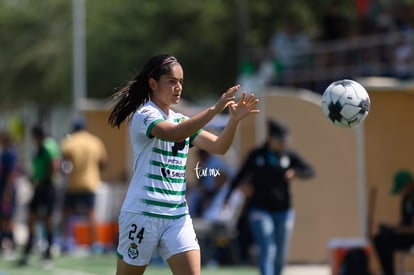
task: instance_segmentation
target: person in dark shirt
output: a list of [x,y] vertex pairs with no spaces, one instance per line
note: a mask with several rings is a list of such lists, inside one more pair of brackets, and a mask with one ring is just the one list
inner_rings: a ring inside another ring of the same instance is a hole
[[304,160],[299,154],[288,148],[289,130],[285,125],[277,121],[268,120],[268,132],[266,142],[258,148],[252,150],[240,168],[238,173],[232,182],[227,198],[230,196],[231,192],[235,187],[244,182],[248,182],[252,189],[252,193],[246,205],[249,225],[252,235],[259,249],[259,267],[262,275],[280,275],[285,264],[287,254],[294,222],[295,213],[292,204],[290,190],[290,183],[293,178],[310,178],[314,176],[314,168]]
[[28,231],[28,237],[24,246],[22,255],[17,264],[20,266],[27,266],[29,263],[29,256],[33,250],[36,236],[36,225],[38,221],[43,223],[46,232],[47,246],[43,254],[42,266],[46,268],[50,268],[52,264],[52,258],[51,249],[53,242],[53,214],[56,194],[55,189],[55,176],[58,170],[60,154],[59,147],[53,138],[47,137],[42,126],[38,125],[31,128],[32,137],[36,146],[34,154],[32,158],[32,181],[33,195],[28,206],[29,214],[27,223]]
[[399,225],[393,225],[381,223],[378,225],[376,233],[372,234],[372,240],[384,274],[388,275],[392,275],[396,274],[394,264],[394,254],[399,250],[405,250],[414,245],[414,225],[413,221],[414,215],[414,180],[412,175],[409,171],[401,170],[396,173],[394,177],[394,183],[391,192],[394,195],[401,195],[401,206],[400,210],[401,219]]

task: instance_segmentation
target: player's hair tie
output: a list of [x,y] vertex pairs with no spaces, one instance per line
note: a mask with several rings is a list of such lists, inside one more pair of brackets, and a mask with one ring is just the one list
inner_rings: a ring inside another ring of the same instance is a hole
[[178,63],[178,61],[175,57],[171,56],[169,57],[168,57],[161,63],[157,66],[154,67],[153,70],[152,69],[148,75],[148,78],[150,78],[153,73],[158,69],[163,66],[167,65],[168,64],[174,63]]

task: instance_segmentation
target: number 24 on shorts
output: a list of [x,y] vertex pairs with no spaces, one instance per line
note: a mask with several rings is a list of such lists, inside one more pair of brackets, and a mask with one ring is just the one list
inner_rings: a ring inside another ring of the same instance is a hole
[[137,232],[138,227],[137,226],[136,224],[132,224],[131,226],[131,230],[129,232],[129,236],[128,234],[129,239],[133,240],[137,239],[139,240],[138,243],[141,243],[144,236],[144,234],[145,228],[143,227],[140,229],[138,233]]

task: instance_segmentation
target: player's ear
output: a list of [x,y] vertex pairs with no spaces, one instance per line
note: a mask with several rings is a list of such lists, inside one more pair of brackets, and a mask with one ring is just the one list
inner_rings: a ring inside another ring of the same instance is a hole
[[155,79],[151,78],[150,77],[148,81],[149,87],[152,89],[150,90],[155,90],[157,87],[157,81]]

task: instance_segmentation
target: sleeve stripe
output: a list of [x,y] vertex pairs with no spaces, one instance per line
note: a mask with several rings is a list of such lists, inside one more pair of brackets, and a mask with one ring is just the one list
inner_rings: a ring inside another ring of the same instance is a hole
[[157,119],[153,121],[147,129],[146,134],[147,137],[149,138],[153,138],[152,134],[151,133],[152,129],[159,123],[165,120],[162,119]]

